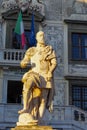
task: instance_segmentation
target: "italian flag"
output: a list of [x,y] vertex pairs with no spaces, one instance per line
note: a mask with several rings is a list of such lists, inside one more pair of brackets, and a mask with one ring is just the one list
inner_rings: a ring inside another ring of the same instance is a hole
[[22,17],[22,15],[21,10],[18,16],[18,17],[15,28],[14,32],[22,36],[21,37],[22,48],[24,48],[25,44],[26,44],[26,40],[24,32],[24,27]]

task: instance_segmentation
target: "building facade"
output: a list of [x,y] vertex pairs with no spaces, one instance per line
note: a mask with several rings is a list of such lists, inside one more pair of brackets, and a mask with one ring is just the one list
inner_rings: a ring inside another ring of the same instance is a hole
[[52,45],[56,53],[57,59],[57,65],[56,69],[54,73],[55,95],[53,104],[55,108],[51,114],[47,111],[44,117],[44,121],[48,123],[45,125],[51,125],[54,129],[63,130],[87,130],[87,51],[87,0],[46,0],[42,1],[34,0],[24,0],[26,1],[20,0],[0,0],[0,130],[8,130],[12,127],[15,127],[16,123],[18,119],[18,111],[22,106],[22,87],[21,78],[28,68],[23,71],[20,67],[20,62],[24,55],[25,50],[21,49],[20,39],[14,34],[14,30],[18,15],[21,8],[23,12],[23,19],[25,32],[27,39],[31,29],[31,25],[32,9],[34,10],[35,26],[35,32],[42,30],[45,32],[45,39],[47,44]]

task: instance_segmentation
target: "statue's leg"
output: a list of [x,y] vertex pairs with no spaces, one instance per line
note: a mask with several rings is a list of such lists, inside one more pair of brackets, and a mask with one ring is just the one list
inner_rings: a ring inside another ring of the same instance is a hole
[[41,98],[39,110],[39,121],[43,116],[45,111],[47,100],[48,93],[48,89],[42,89],[41,96]]
[[29,104],[28,102],[29,106],[29,113],[31,113],[31,114],[34,118],[35,119],[39,118],[38,117],[39,108],[40,104],[40,98],[41,92],[39,88],[35,87],[34,87],[32,91],[32,96],[31,94],[32,100]]
[[28,112],[29,110],[28,111],[29,105],[29,103],[32,99],[32,94],[31,90],[33,85],[34,85],[33,81],[30,79],[29,79],[24,83],[23,88],[23,109],[18,112],[19,114]]

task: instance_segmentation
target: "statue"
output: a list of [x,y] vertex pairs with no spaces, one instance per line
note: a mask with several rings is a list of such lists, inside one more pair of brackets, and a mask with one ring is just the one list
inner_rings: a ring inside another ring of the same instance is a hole
[[[36,35],[37,45],[36,47],[29,48],[26,52],[24,57],[20,64],[22,68],[25,68],[29,62],[30,60],[31,65],[31,69],[23,75],[22,81],[23,83],[23,109],[17,112],[20,114],[20,117],[18,125],[19,125],[21,121],[22,123],[26,122],[30,125],[30,122],[32,125],[32,121],[34,123],[38,123],[42,118],[46,109],[46,108],[50,110],[48,111],[52,111],[52,102],[54,94],[54,87],[52,83],[53,76],[53,72],[57,64],[55,53],[51,46],[49,45],[45,45],[44,37],[44,33],[43,31],[39,31]],[[25,119],[25,116],[27,118]],[[29,120],[27,119],[28,117],[29,119]]]

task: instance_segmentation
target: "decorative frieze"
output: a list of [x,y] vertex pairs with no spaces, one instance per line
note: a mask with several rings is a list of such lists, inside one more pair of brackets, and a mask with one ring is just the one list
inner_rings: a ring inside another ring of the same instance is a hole
[[74,13],[87,14],[87,0],[74,0],[72,6],[73,13]]
[[44,16],[45,16],[44,5],[42,1],[34,0],[2,0],[2,8],[4,8],[6,10],[14,9],[18,8],[22,10],[23,12],[29,9],[34,10],[40,13]]
[[63,15],[64,17],[68,16],[68,17],[72,15],[73,14],[87,14],[87,0],[67,0],[67,3],[66,0],[64,0],[63,3],[62,8],[63,6],[62,11],[63,9]]
[[[54,74],[55,79],[58,79],[63,78],[64,74],[64,66],[62,65],[63,66],[59,65],[61,66],[57,66],[55,71]],[[58,61],[57,60],[57,62],[58,62]]]
[[56,78],[59,77],[63,77],[64,73],[64,63],[63,65],[64,61],[64,53],[63,49],[64,43],[63,41],[64,37],[63,28],[62,24],[56,25],[54,27],[53,23],[52,25],[50,24],[48,25],[44,28],[45,36],[46,36],[46,40],[45,38],[47,44],[52,45],[52,46],[56,53],[57,59],[57,66],[54,74]]
[[[62,0],[55,0],[55,2],[52,0],[45,0],[46,10],[46,19],[51,20],[61,20],[62,18]],[[49,5],[49,3],[50,3],[50,4]]]
[[87,76],[87,65],[80,65],[76,64],[74,65],[69,65],[69,71],[68,69],[69,72],[67,73],[74,75],[72,74],[77,75],[81,76],[79,75]]
[[65,105],[65,99],[66,101],[65,96],[66,83],[62,81],[62,82],[58,80],[55,80],[55,92],[54,101],[54,105],[63,106]]
[[57,64],[62,64],[63,60],[63,46],[64,42],[63,41],[64,37],[64,33],[62,32],[64,32],[63,27],[60,23],[60,25],[57,25],[55,26],[48,23],[50,25],[48,25],[44,28],[45,36],[46,40],[45,38],[47,44],[48,44],[52,45],[54,50],[55,50],[57,57],[58,59],[60,57],[61,60],[59,61],[62,62]]

